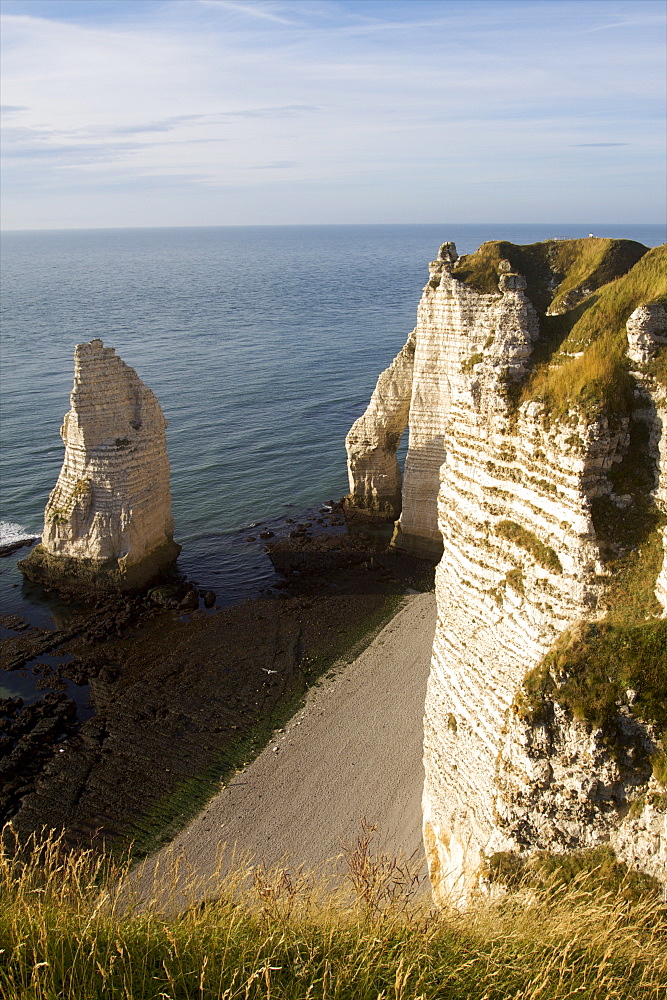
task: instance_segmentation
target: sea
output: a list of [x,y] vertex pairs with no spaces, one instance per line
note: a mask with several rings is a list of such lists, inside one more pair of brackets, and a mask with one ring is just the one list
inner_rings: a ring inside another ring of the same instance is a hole
[[[522,244],[547,239],[595,235],[628,238],[652,247],[666,241],[665,226],[595,224],[515,225],[478,224],[209,227],[6,232],[2,236],[0,544],[40,534],[45,502],[57,479],[64,452],[58,429],[69,406],[75,344],[98,337],[115,350],[156,394],[167,418],[175,535],[182,548],[178,567],[200,588],[213,590],[223,606],[269,589],[276,578],[258,534],[310,515],[347,492],[345,434],[367,405],[378,375],[399,351],[413,325],[429,266],[443,240],[454,240],[460,254],[473,252],[484,240],[503,239]],[[29,552],[26,547],[0,561],[1,611],[18,614],[45,628],[64,624],[70,606],[22,577],[15,564]]]

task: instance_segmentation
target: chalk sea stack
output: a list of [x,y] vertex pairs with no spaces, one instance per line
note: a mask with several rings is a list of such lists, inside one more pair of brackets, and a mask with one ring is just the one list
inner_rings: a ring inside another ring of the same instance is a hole
[[30,579],[69,593],[138,591],[171,571],[181,547],[174,542],[165,429],[167,424],[156,397],[139,378],[136,372],[99,339],[75,347],[75,372],[70,411],[66,415],[60,432],[65,446],[65,456],[60,475],[46,505],[42,541],[18,567]]
[[[519,246],[504,242],[485,243],[475,254],[459,259],[453,244],[444,244],[422,295],[415,332],[379,382],[369,406],[347,437],[351,511],[389,517],[400,503],[393,545],[416,554],[442,554],[436,573],[437,622],[425,712],[424,838],[435,897],[467,893],[500,868],[505,854],[521,862],[540,849],[557,853],[609,845],[620,860],[667,884],[667,344],[667,246],[649,249],[631,241],[590,238]],[[395,449],[407,422],[410,434],[401,499]]]

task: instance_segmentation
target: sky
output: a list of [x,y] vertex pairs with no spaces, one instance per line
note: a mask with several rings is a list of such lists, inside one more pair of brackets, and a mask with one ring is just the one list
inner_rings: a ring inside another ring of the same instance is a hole
[[659,0],[216,0],[2,0],[3,86],[2,226],[7,229],[358,223],[575,222],[646,223],[665,221],[666,4]]

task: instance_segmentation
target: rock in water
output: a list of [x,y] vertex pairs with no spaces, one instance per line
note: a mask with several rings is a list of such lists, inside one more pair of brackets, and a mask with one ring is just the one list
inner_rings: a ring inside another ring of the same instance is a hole
[[165,429],[167,424],[158,401],[133,370],[98,338],[75,348],[75,373],[70,409],[60,430],[65,446],[65,458],[58,480],[46,506],[42,543],[18,566],[29,579],[69,592],[140,590],[172,569],[181,547],[174,542]]

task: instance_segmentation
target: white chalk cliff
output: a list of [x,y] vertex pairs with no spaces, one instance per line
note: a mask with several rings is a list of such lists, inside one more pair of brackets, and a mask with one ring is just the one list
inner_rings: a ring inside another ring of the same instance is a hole
[[180,548],[173,540],[174,523],[171,513],[170,474],[165,435],[166,421],[156,398],[129,366],[98,338],[76,347],[74,384],[70,398],[71,406],[60,431],[66,449],[62,469],[46,506],[42,543],[19,565],[27,577],[66,590],[96,591],[139,589],[172,568]]
[[[392,517],[400,511],[393,544],[414,554],[439,555],[443,546],[438,526],[436,502],[440,468],[445,458],[445,436],[448,424],[452,390],[451,377],[462,363],[471,365],[487,342],[494,341],[487,355],[498,380],[520,374],[539,330],[534,308],[524,294],[525,281],[506,261],[500,280],[501,294],[481,295],[449,277],[457,258],[454,243],[442,245],[437,260],[430,264],[430,279],[418,308],[417,325],[401,352],[379,379],[366,412],[354,424],[346,439],[350,493],[346,501],[348,511]],[[409,440],[400,501],[401,475],[395,455],[404,428],[409,427]]]
[[[406,417],[411,430],[395,544],[419,556],[443,547],[436,573],[438,616],[425,712],[424,836],[434,894],[465,893],[483,879],[485,860],[497,852],[561,851],[611,844],[620,859],[667,883],[667,789],[667,765],[659,767],[665,719],[654,703],[667,684],[667,584],[667,536],[661,532],[660,509],[667,515],[667,433],[664,384],[651,366],[664,346],[665,254],[617,241],[582,240],[517,248],[508,244],[486,245],[473,257],[457,261],[453,244],[444,244],[420,303],[417,326],[403,351],[411,353],[383,374],[366,413],[352,428],[347,438],[350,493],[346,504],[360,512],[384,495],[375,470],[391,469],[391,449]],[[657,677],[624,690],[622,669],[602,694],[612,700],[602,723],[595,713],[598,708],[573,694],[574,651],[596,641],[598,622],[603,642],[651,642]],[[629,375],[611,328],[595,346],[596,332],[575,343],[581,315],[589,309],[609,324],[609,314],[591,293],[618,278],[622,304],[640,298],[627,321],[627,348],[635,373]],[[633,618],[613,588],[625,572],[629,589],[648,579],[646,602]],[[541,366],[542,378],[530,397],[530,377]],[[604,400],[604,378],[616,380]],[[530,281],[518,272],[523,261]]]

